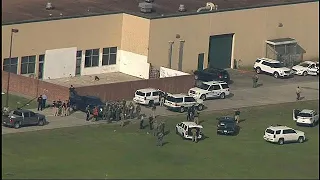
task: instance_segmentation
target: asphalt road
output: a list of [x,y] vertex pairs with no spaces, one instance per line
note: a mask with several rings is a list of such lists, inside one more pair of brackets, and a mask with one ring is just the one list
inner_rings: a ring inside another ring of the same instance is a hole
[[[252,88],[251,73],[242,73],[233,71],[230,74],[232,78],[233,82],[230,86],[232,95],[226,99],[206,100],[204,103],[207,108],[203,111],[223,110],[228,109],[233,109],[245,107],[292,102],[296,101],[295,96],[295,90],[297,86],[300,86],[302,90],[302,101],[311,100],[319,100],[319,84],[318,77],[297,77],[286,79],[274,79],[273,77],[265,75],[260,75],[260,81],[263,85],[257,88]],[[52,109],[45,109],[42,113],[46,115],[49,122],[49,124],[45,126],[33,126],[17,129],[2,127],[2,134],[23,132],[60,128],[105,123],[105,121],[95,122],[86,122],[84,113],[78,112],[73,113],[71,116],[65,117],[56,117],[52,116]],[[176,115],[181,113],[166,110],[164,107],[158,107],[156,113],[157,115],[164,116]],[[142,112],[148,115],[151,114],[151,109],[142,107]]]

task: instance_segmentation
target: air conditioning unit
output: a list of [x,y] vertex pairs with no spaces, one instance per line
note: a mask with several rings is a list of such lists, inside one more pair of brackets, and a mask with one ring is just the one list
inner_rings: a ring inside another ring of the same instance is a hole
[[150,3],[154,2],[154,0],[145,0],[145,2]]
[[180,12],[185,12],[186,10],[185,6],[182,4],[180,4],[178,10]]
[[143,2],[144,3],[139,3],[140,11],[143,13],[151,13],[153,8],[153,5],[151,3]]
[[54,8],[51,2],[48,2],[46,5],[46,10],[50,10],[54,9]]

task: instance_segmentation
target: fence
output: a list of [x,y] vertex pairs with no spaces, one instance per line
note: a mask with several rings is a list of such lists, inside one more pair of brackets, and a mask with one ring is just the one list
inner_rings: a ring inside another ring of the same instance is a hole
[[[40,80],[11,73],[10,77],[9,92],[13,92],[15,93],[24,95],[33,98],[38,96],[43,93],[47,95],[49,101],[61,99],[61,100],[65,100],[68,99],[69,95],[69,89],[66,87],[46,82]],[[2,71],[2,91],[5,91],[7,88],[8,76],[8,72],[6,72]]]
[[190,88],[194,86],[195,82],[193,75],[184,75],[186,76],[166,77],[168,78],[152,79],[140,80],[134,81],[108,84],[89,86],[75,88],[79,95],[87,95],[100,97],[102,101],[111,101],[125,99],[129,100],[133,98],[134,94],[137,89],[147,88],[151,87],[152,88],[157,88],[162,90],[166,92],[175,93],[186,93]]

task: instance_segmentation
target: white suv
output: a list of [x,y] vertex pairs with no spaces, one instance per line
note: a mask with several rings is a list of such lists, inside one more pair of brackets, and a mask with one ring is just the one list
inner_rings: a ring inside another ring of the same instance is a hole
[[269,74],[273,75],[276,78],[283,77],[287,77],[292,75],[292,73],[290,69],[283,66],[283,64],[279,61],[274,60],[266,58],[258,58],[255,63],[254,66],[254,68],[257,74],[259,74],[263,72]]
[[318,75],[319,73],[319,62],[307,61],[305,61],[297,65],[292,67],[292,70],[294,74],[299,75],[307,76],[308,75]]
[[135,97],[133,99],[134,102],[138,104],[147,105],[151,106],[155,104],[159,104],[160,100],[160,94],[163,93],[161,90],[152,88],[148,88],[144,89],[140,89],[135,92]]
[[191,130],[195,128],[197,131],[197,135],[198,137],[196,138],[201,139],[203,137],[202,132],[203,127],[202,126],[197,124],[193,122],[182,122],[177,124],[175,130],[176,128],[176,134],[180,135],[183,139],[192,139],[192,134]]
[[200,111],[204,109],[203,101],[200,99],[195,99],[191,96],[190,96],[183,94],[168,94],[168,95],[165,101],[164,106],[165,106],[170,110],[177,110],[182,113],[186,111],[187,109],[188,108],[194,106]]
[[271,125],[271,126],[266,129],[264,134],[263,138],[267,141],[280,144],[281,145],[287,142],[297,142],[302,143],[306,140],[305,133],[301,131],[295,130],[289,127],[280,125],[274,126]]
[[195,97],[193,98],[205,100],[208,98],[219,98],[223,99],[227,96],[230,95],[230,91],[229,87],[227,83],[222,81],[211,81],[207,82],[202,82],[202,84],[198,87],[191,88],[188,93],[189,95]]
[[316,111],[307,109],[303,109],[302,111],[297,109],[294,109],[293,112],[293,120],[297,122],[295,123],[299,126],[305,125],[315,127],[319,120],[319,116]]

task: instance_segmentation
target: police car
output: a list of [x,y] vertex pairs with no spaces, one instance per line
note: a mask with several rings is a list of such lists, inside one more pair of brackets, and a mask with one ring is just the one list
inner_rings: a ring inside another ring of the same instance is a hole
[[292,67],[292,70],[295,75],[301,75],[305,76],[310,75],[319,75],[319,62],[307,61],[305,61],[297,65]]
[[168,95],[165,101],[164,106],[168,108],[166,109],[172,110],[176,110],[182,113],[186,111],[187,109],[188,108],[194,106],[200,111],[202,111],[204,108],[203,102],[201,99],[197,99],[197,100],[191,96],[189,96],[185,94],[168,94]]
[[203,136],[202,131],[203,127],[202,126],[197,124],[193,122],[182,122],[177,124],[175,130],[176,128],[176,134],[181,136],[184,139],[192,139],[192,132],[191,130],[195,128],[197,131],[197,135],[198,139],[201,139]]
[[266,129],[263,137],[266,141],[274,143],[277,143],[281,145],[287,142],[297,142],[302,143],[306,140],[305,133],[301,131],[292,129],[292,128],[286,126],[278,125],[275,126],[271,125]]
[[198,87],[191,88],[188,93],[189,95],[195,97],[193,98],[205,100],[209,98],[216,98],[225,99],[226,96],[230,95],[230,91],[229,87],[227,83],[222,81],[211,81],[207,82],[202,82],[202,84]]
[[304,125],[313,127],[314,126],[319,122],[319,116],[317,112],[313,110],[305,109],[301,110],[295,109],[293,111],[293,120],[297,122],[295,123],[299,126],[303,126]]
[[147,105],[151,106],[155,104],[159,104],[160,102],[160,94],[163,93],[161,90],[152,88],[147,88],[143,89],[140,89],[135,92],[135,97],[133,99],[134,102],[138,104]]

